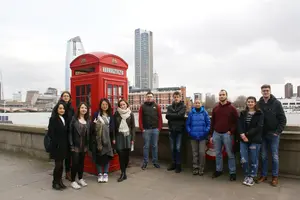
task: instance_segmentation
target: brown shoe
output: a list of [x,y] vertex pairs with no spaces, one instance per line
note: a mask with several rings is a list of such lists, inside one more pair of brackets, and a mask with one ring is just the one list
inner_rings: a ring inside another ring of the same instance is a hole
[[261,183],[267,180],[267,177],[263,176],[262,176],[258,179],[257,179],[256,183]]
[[272,186],[276,187],[278,184],[278,177],[273,177],[271,183]]
[[67,172],[65,178],[70,181],[71,181],[71,172]]

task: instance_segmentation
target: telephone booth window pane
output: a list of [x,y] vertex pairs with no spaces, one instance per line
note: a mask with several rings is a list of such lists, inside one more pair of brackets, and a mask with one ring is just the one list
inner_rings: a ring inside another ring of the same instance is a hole
[[89,107],[91,106],[91,93],[89,92],[87,97],[87,101],[86,101]]
[[76,86],[76,96],[80,96],[80,86]]
[[112,100],[111,96],[108,96],[108,100],[112,105]]
[[107,90],[107,91],[108,94],[106,95],[111,96],[112,94],[112,85],[109,84]]
[[117,87],[118,86],[114,85],[113,95],[116,97],[118,95],[117,91]]
[[118,107],[118,99],[116,98],[114,98],[114,111],[115,113]]
[[85,85],[82,85],[81,88],[81,95],[86,95]]
[[78,107],[80,103],[80,97],[76,97],[76,107]]
[[91,92],[91,85],[87,85],[87,93],[90,94]]
[[119,86],[119,92],[118,90],[119,94],[117,94],[121,97],[123,97],[123,87],[121,86]]

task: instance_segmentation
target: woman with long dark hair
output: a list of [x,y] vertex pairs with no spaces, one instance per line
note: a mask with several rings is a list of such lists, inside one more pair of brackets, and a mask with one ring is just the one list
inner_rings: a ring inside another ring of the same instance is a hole
[[246,99],[246,105],[247,105],[245,110],[241,112],[238,123],[238,130],[241,139],[240,146],[241,161],[243,168],[245,178],[244,179],[243,184],[250,186],[254,186],[254,179],[257,175],[258,166],[259,158],[259,154],[262,141],[262,133],[263,129],[264,117],[263,112],[261,112],[257,105],[256,98],[251,96]]
[[69,148],[67,140],[68,140],[67,128],[66,125],[65,120],[63,116],[65,112],[65,104],[61,102],[58,102],[54,108],[53,107],[52,115],[49,121],[48,130],[48,134],[51,139],[51,145],[50,158],[55,160],[55,167],[53,173],[53,177],[52,188],[56,190],[66,189],[65,188],[67,187],[63,184],[62,180],[63,166],[63,162],[67,155],[68,148]]
[[[77,110],[76,116],[72,118],[72,120],[70,126],[69,140],[72,154],[72,158],[71,181],[71,187],[75,189],[80,189],[82,185],[83,187],[88,185],[87,184],[83,179],[83,177],[84,163],[85,155],[88,149],[90,130],[89,109],[86,103],[80,103]],[[75,180],[77,174],[78,176],[78,184]]]
[[91,142],[90,149],[92,153],[94,161],[96,165],[98,174],[98,183],[107,183],[108,181],[109,163],[111,159],[112,159],[114,155],[111,141],[111,137],[113,136],[114,127],[113,123],[112,110],[111,105],[108,99],[104,98],[100,100],[98,112],[95,113],[93,119],[93,130],[91,133]]
[[[71,120],[74,115],[74,109],[71,104],[71,99],[72,101],[71,94],[67,91],[66,91],[62,92],[59,102],[64,102],[66,106],[65,107],[65,114],[62,116],[64,117],[67,128],[68,135],[69,133],[69,129]],[[65,178],[70,181],[71,181],[71,154],[70,149],[68,149],[67,154],[67,156],[65,160],[65,174],[66,172]],[[68,145],[70,145],[69,142],[68,140]]]
[[119,179],[118,178],[118,182],[120,182],[127,179],[126,170],[128,166],[129,160],[129,155],[131,148],[134,143],[135,135],[135,122],[134,115],[131,111],[129,107],[129,105],[125,100],[121,99],[118,103],[118,107],[116,112],[114,116],[115,124],[115,141],[112,142],[115,143],[117,152],[118,152],[121,171],[121,175]]

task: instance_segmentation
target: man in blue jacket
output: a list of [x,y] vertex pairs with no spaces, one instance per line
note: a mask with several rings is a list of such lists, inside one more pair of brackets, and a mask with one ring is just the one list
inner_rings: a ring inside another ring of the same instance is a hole
[[188,133],[191,138],[191,143],[193,155],[193,174],[202,176],[204,173],[205,161],[205,157],[206,141],[208,137],[208,134],[210,130],[210,120],[209,116],[207,112],[202,105],[200,100],[196,99],[194,103],[194,107],[189,114],[188,117],[186,124],[186,129]]

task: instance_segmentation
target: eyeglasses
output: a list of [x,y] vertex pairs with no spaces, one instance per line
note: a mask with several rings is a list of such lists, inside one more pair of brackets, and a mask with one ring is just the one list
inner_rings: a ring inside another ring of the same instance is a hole
[[270,92],[270,90],[262,90],[262,92],[266,93]]

